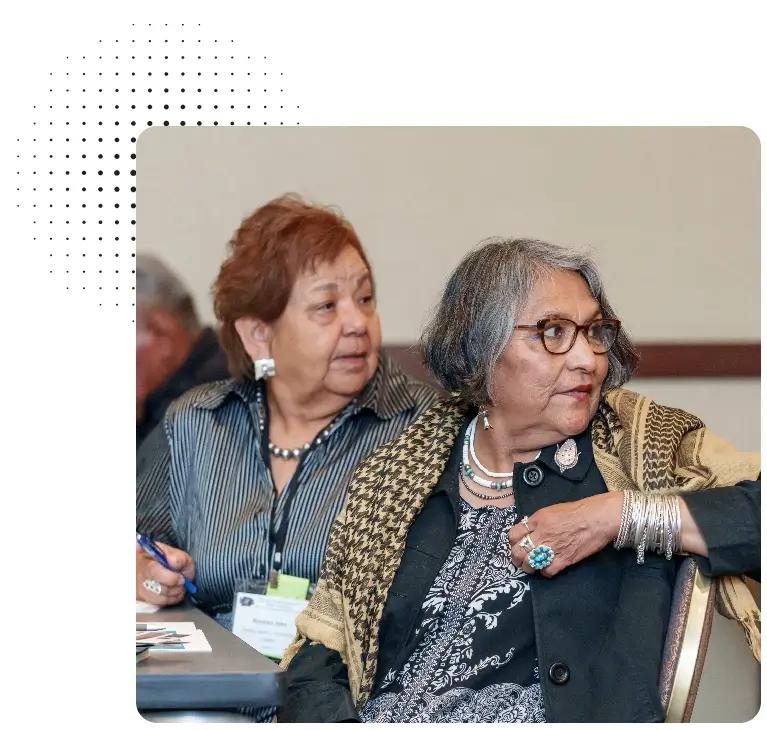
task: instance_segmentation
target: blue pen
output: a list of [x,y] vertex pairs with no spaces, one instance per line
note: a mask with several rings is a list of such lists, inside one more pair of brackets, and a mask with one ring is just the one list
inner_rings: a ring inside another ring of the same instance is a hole
[[[147,553],[164,567],[173,572],[181,574],[181,572],[173,568],[169,565],[165,556],[162,551],[153,541],[137,532],[136,537],[137,542]],[[195,585],[184,576],[184,585],[187,591],[192,594],[196,594],[197,590]]]

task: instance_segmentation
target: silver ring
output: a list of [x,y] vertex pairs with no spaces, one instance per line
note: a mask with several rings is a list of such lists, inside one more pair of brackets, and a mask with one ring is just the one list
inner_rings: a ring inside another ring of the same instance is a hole
[[158,581],[147,579],[143,581],[144,587],[148,590],[158,595],[162,593],[162,585]]
[[528,523],[528,517],[524,515],[521,521],[525,527],[528,535],[530,534],[531,530]]
[[529,552],[535,549],[535,546],[529,535],[525,535],[519,542],[520,547],[521,547]]

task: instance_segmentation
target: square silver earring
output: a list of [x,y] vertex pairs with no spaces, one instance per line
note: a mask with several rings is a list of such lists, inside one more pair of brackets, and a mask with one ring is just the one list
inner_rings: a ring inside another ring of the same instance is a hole
[[275,364],[273,359],[269,358],[265,358],[254,361],[255,379],[257,380],[269,378],[275,376]]

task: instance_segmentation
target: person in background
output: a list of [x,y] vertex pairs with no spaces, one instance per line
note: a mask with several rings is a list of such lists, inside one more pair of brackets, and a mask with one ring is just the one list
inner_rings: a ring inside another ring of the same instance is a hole
[[136,261],[136,432],[137,449],[162,419],[171,402],[192,388],[203,383],[229,378],[226,357],[212,329],[201,326],[190,294],[178,277],[158,258],[145,254],[137,254]]

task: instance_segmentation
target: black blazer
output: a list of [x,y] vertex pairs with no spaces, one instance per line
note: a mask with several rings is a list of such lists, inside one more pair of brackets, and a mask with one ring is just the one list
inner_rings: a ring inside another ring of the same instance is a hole
[[[617,551],[611,545],[549,579],[538,574],[531,576],[531,593],[543,697],[547,722],[661,722],[664,718],[658,684],[673,587],[678,561],[647,553],[644,565],[637,564],[634,550]],[[405,551],[387,598],[380,626],[378,668],[373,690],[375,696],[388,669],[401,665],[415,648],[413,641],[422,603],[452,546],[458,525],[458,470],[465,423],[456,441],[444,473],[408,533]],[[708,490],[683,497],[707,541],[710,557],[697,559],[705,575],[749,573],[758,579],[760,560],[760,480],[729,488]],[[305,643],[289,665],[287,699],[278,716],[280,722],[332,722],[360,720],[349,693],[346,668],[337,652]],[[561,474],[553,459],[555,446],[546,448],[535,462],[515,466],[514,491],[519,515],[530,515],[541,508],[606,492],[606,486],[593,457],[590,428],[575,439],[580,453],[577,465]]]

